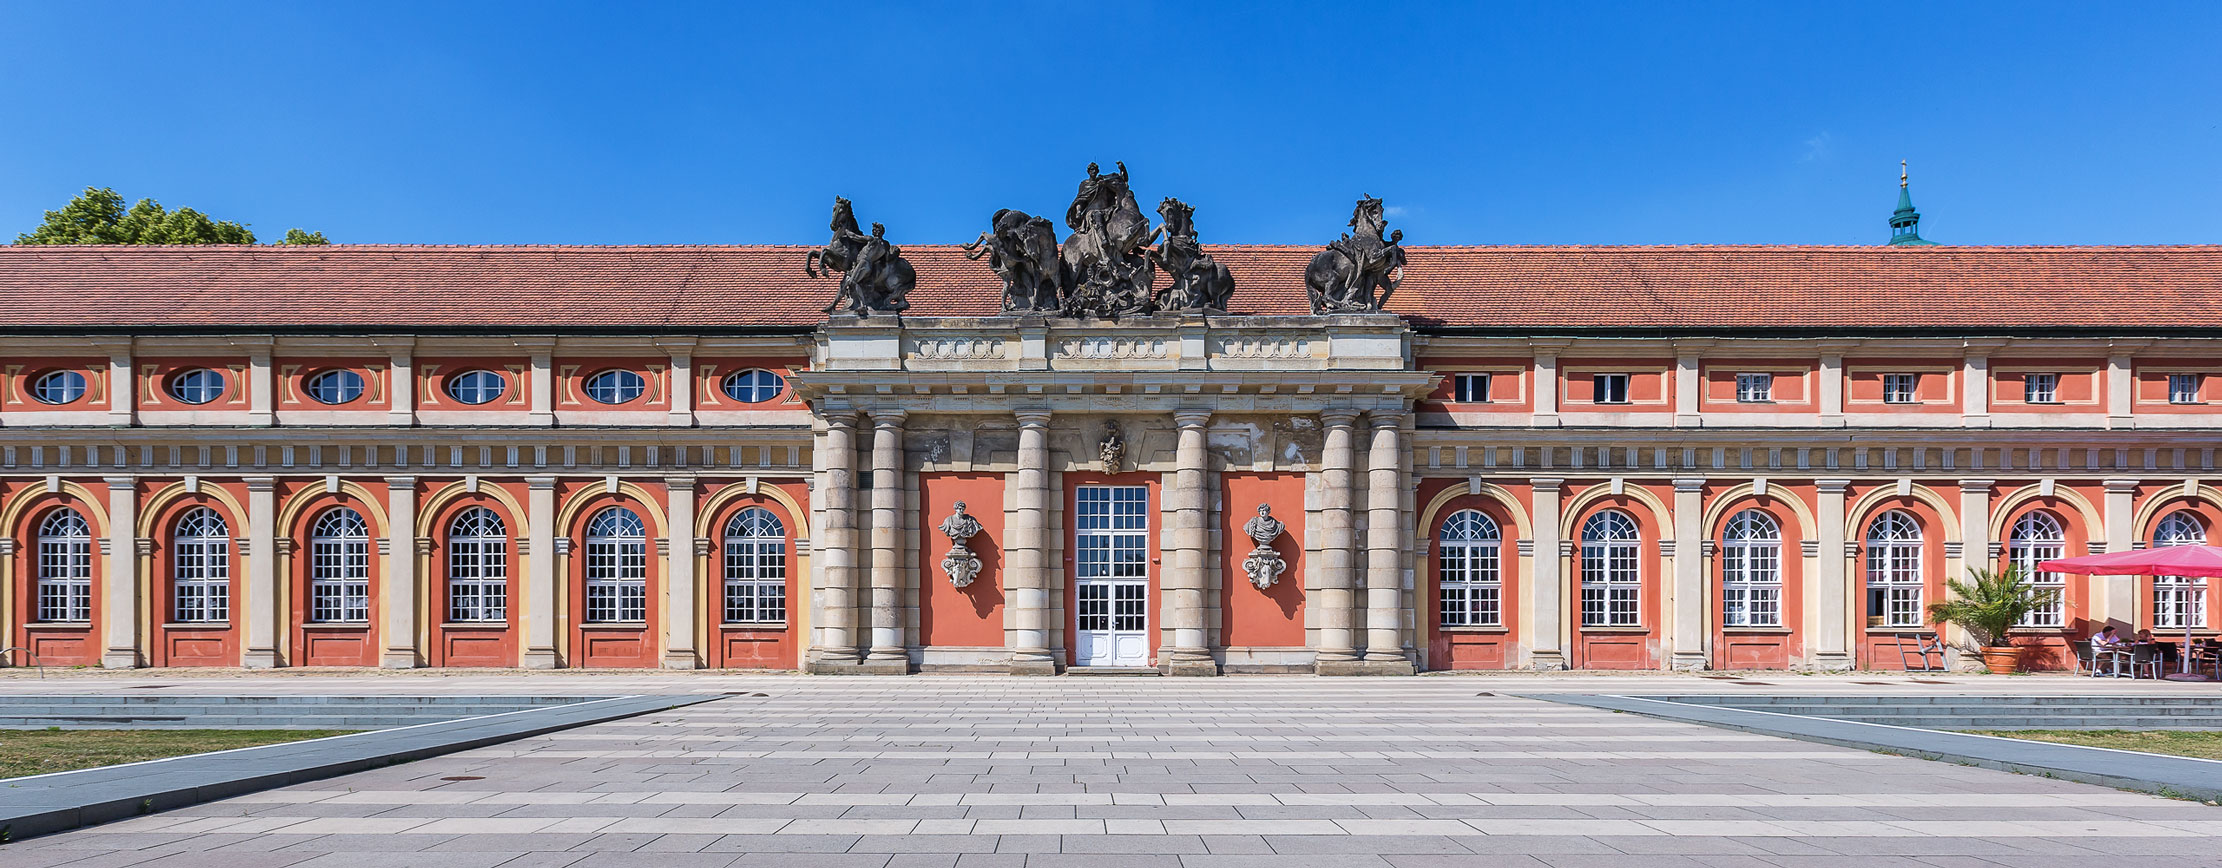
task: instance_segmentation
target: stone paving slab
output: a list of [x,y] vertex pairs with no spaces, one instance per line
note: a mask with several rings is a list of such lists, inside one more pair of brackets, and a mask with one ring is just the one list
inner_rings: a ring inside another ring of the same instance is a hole
[[391,729],[0,781],[0,840],[15,840],[410,761],[544,733],[707,701],[716,697],[688,696],[626,696]]
[[1844,720],[1642,697],[1565,695],[1543,696],[1551,701],[1841,746],[1882,751],[1936,761],[1957,763],[2209,801],[2222,800],[2222,761],[1924,729],[1861,721]]
[[913,677],[764,681],[760,692],[207,803],[0,847],[0,865],[311,866],[710,866],[945,866],[1170,866],[1192,868],[1535,866],[2079,866],[2126,861],[2222,866],[2222,808],[2091,786],[1479,691],[1464,679],[1041,679]]

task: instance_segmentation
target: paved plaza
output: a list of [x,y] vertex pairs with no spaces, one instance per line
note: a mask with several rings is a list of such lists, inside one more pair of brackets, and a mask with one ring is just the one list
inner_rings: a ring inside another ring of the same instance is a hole
[[[716,701],[2,846],[0,867],[117,866],[516,868],[911,866],[1172,866],[1208,868],[1656,865],[1755,866],[2087,866],[2095,864],[2222,865],[2222,808],[2072,783],[1800,742],[1504,695],[1522,685],[1589,691],[1647,679],[985,678],[640,677],[522,679],[572,693],[649,686],[727,694]],[[459,689],[471,680],[366,677],[332,682]],[[1859,690],[1856,681],[1782,677],[1797,690]],[[170,679],[173,689],[219,689],[232,679]],[[1941,690],[1989,690],[1983,679],[1935,679]],[[93,680],[56,679],[45,687],[93,688]],[[1695,678],[1648,679],[1687,692]],[[36,689],[25,680],[8,679],[6,692]]]

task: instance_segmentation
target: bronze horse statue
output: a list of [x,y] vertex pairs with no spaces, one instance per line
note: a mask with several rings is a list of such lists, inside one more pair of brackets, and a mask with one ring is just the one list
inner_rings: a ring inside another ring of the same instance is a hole
[[1349,224],[1355,232],[1346,234],[1311,259],[1304,276],[1314,314],[1379,312],[1401,282],[1406,258],[1400,229],[1384,238],[1385,223],[1382,200],[1369,196],[1359,199]]
[[830,224],[833,235],[827,246],[810,251],[806,256],[805,271],[811,277],[842,275],[835,299],[822,310],[829,315],[847,302],[851,314],[866,315],[875,312],[899,312],[908,308],[907,294],[915,285],[915,271],[911,264],[901,258],[901,249],[885,241],[883,224],[874,223],[869,236],[860,231],[849,200],[837,195]]
[[990,231],[982,232],[973,242],[963,245],[966,257],[974,261],[987,255],[991,269],[1004,281],[1002,308],[1007,311],[1054,311],[1060,308],[1068,276],[1060,257],[1054,227],[1048,219],[1013,209],[1000,209],[993,215]]
[[1171,277],[1171,284],[1157,294],[1156,305],[1159,309],[1195,312],[1208,311],[1225,311],[1235,285],[1229,270],[1203,251],[1197,240],[1193,220],[1193,207],[1169,196],[1158,205],[1165,240],[1156,248],[1148,251],[1148,260]]

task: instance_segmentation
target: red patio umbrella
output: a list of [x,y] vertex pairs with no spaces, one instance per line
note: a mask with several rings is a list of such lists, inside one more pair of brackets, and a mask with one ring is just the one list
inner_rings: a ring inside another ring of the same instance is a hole
[[[2123,575],[2209,577],[2222,577],[2222,547],[2203,545],[2177,545],[2043,561],[2038,566],[2040,570],[2091,575]],[[2184,616],[2185,638],[2179,675],[2189,676],[2192,619],[2188,610]]]

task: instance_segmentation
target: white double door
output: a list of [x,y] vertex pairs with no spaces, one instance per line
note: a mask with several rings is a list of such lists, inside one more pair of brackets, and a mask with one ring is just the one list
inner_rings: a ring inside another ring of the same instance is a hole
[[1076,491],[1075,540],[1075,661],[1077,666],[1138,667],[1149,665],[1149,561],[1148,557],[1149,507],[1148,489],[1143,486],[1087,486]]

